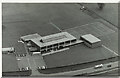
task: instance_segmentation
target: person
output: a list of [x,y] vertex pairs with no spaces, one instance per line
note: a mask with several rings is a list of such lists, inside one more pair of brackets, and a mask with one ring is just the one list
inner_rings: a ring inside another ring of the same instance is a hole
[[100,10],[102,10],[104,8],[105,4],[103,3],[97,3]]

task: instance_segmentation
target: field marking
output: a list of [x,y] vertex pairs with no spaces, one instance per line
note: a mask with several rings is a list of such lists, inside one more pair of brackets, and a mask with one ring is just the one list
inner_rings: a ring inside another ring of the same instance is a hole
[[55,23],[50,22],[50,24],[56,28],[61,32],[62,31],[59,27],[54,24]]
[[102,46],[111,52],[118,56],[118,54],[114,51],[110,49],[104,45],[102,45]]
[[87,23],[89,24],[79,25],[81,26],[76,26],[71,28],[65,29],[65,31],[77,28],[82,27],[88,25],[93,24],[95,23]]
[[[95,23],[99,23],[101,22],[95,22],[86,24],[78,26],[77,26],[70,28],[63,30],[65,31],[70,30],[74,30],[75,32],[75,29],[80,28],[84,26],[86,26],[91,25]],[[112,30],[112,34],[113,33],[116,31],[114,30],[109,27],[105,26],[101,26],[101,27],[105,27],[109,29],[111,32]],[[99,29],[96,30],[101,31]],[[105,24],[103,24],[103,25],[104,25]],[[96,27],[95,26],[95,28],[96,28]],[[109,34],[109,33],[108,32],[108,34]],[[106,35],[106,34],[105,33],[105,35]],[[102,24],[102,23],[101,23],[101,24]]]

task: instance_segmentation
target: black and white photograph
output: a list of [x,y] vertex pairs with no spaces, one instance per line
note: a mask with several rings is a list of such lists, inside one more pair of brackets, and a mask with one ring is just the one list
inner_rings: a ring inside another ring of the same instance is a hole
[[3,2],[2,5],[2,77],[28,77],[26,78],[33,77],[93,77],[91,76],[98,77],[115,77],[119,76],[119,68],[118,63],[119,59],[118,46],[118,29],[119,31],[118,22],[118,3],[81,3],[44,3],[8,3]]

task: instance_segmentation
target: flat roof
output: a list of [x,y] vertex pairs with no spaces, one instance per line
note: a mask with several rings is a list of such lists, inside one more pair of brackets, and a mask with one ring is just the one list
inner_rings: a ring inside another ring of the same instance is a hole
[[86,35],[81,36],[82,38],[90,42],[91,43],[93,43],[101,41],[101,40],[94,36],[95,35],[90,34],[86,34]]
[[78,45],[74,47],[74,46],[72,47],[68,50],[61,52],[56,53],[49,55],[43,56],[43,58],[47,66],[47,68],[59,67],[64,66],[77,64],[81,64],[91,62],[100,60],[109,58],[117,56],[115,54],[111,52],[107,49],[103,47],[94,48],[94,49],[89,48],[83,44],[80,44]]
[[36,33],[37,34],[32,34],[20,37],[22,38],[20,39],[23,39],[25,41],[33,39],[38,37],[42,37],[40,35]]
[[[70,40],[76,39],[76,38],[67,32],[62,32],[58,33],[46,36],[42,37],[40,37],[32,39],[30,40],[39,46],[42,47],[55,44],[57,43],[64,42]],[[42,40],[42,42],[39,41]]]
[[2,54],[2,72],[8,72],[19,71],[18,66],[18,64],[16,58],[14,54]]

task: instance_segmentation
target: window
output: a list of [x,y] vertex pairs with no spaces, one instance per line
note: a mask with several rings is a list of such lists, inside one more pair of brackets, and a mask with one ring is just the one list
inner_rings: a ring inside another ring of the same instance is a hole
[[70,41],[72,42],[76,42],[76,39],[72,40]]
[[64,42],[67,44],[68,44],[71,42],[69,41]]
[[54,47],[53,49],[55,52],[58,48],[59,47]]
[[111,67],[113,65],[107,65],[107,67]]
[[41,51],[41,53],[46,53],[46,50],[42,50],[44,51]]
[[60,43],[58,44],[60,45],[64,45],[64,42]]
[[47,48],[52,48],[52,45],[48,45],[50,46],[47,46]]
[[41,47],[41,49],[46,49],[46,45],[45,47]]
[[61,47],[61,49],[65,47],[61,46],[59,46],[60,49]]
[[48,50],[52,50],[52,48],[48,48],[50,49],[46,49]]
[[58,44],[54,44],[53,46],[58,46]]
[[52,49],[47,49],[47,52],[51,52]]
[[65,48],[63,46],[59,46],[58,50]]

